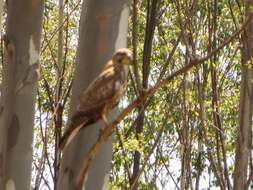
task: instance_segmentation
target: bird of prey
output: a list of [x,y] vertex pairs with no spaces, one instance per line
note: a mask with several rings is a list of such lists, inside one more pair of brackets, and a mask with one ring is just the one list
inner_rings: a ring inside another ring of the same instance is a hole
[[91,124],[97,122],[100,118],[106,126],[108,123],[106,117],[110,110],[117,106],[121,98],[124,94],[125,88],[127,81],[127,77],[129,68],[132,58],[132,54],[130,50],[125,48],[117,50],[111,59],[106,64],[99,75],[93,81],[81,95],[79,99],[79,103],[75,112],[70,118],[70,122],[68,127],[60,141],[59,147],[62,151],[64,147],[69,144],[79,131],[81,129]]

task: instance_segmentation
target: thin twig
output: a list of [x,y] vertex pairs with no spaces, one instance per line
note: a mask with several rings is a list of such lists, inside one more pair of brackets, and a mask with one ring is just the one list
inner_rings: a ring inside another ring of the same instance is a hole
[[[64,19],[64,20],[61,25],[60,25],[52,32],[51,36],[48,40],[48,41],[43,48],[40,49],[42,49],[41,52],[41,53],[45,51],[47,47],[51,42],[54,37],[58,32],[64,25],[68,20],[68,18]],[[71,11],[69,14],[69,16],[73,14],[76,10],[82,1],[83,0],[79,0],[75,6]]]

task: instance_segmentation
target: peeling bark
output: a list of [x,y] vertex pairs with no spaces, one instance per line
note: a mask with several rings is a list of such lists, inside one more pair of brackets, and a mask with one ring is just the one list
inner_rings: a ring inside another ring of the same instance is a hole
[[18,136],[20,131],[20,127],[18,119],[18,117],[14,114],[12,118],[11,124],[10,125],[8,129],[8,136],[7,140],[8,140],[7,144],[7,148],[8,152],[10,150],[17,144],[18,140]]

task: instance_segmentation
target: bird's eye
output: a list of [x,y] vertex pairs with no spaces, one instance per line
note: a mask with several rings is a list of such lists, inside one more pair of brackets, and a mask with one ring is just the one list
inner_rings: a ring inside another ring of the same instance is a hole
[[122,59],[120,57],[118,60],[119,63],[122,63]]

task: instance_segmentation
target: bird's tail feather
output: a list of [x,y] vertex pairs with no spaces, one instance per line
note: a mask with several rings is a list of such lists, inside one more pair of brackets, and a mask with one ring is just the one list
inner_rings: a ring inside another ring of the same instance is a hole
[[84,128],[89,125],[93,123],[94,122],[90,119],[84,116],[77,114],[76,114],[71,118],[71,122],[67,129],[63,135],[59,143],[59,149],[62,151],[74,138],[82,128]]
[[59,149],[62,150],[70,143],[77,134],[81,128],[82,128],[84,124],[80,124],[79,126],[75,127],[69,126],[69,127],[64,134],[61,139],[59,145]]

